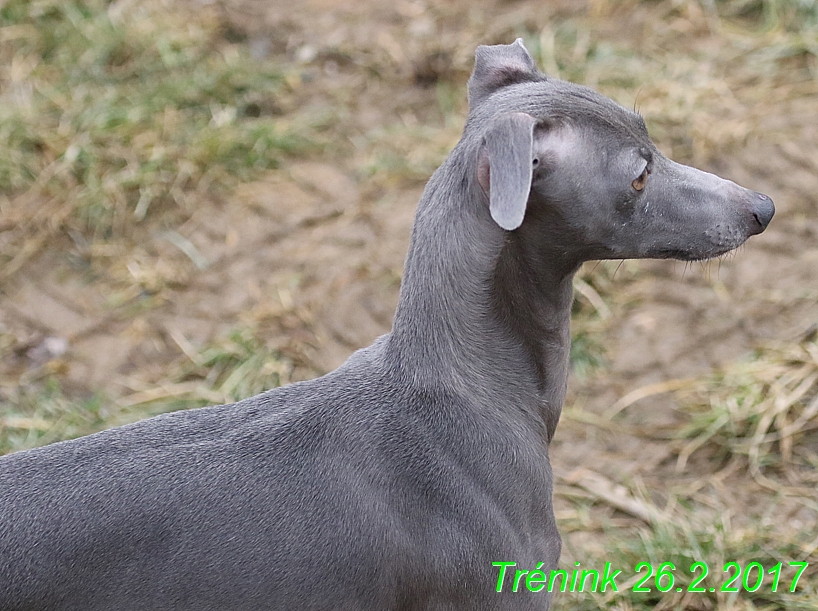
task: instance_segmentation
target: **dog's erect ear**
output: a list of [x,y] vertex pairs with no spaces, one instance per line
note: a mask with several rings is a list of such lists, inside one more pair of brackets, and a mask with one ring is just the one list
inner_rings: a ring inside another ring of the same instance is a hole
[[534,158],[533,152],[535,119],[530,115],[523,113],[510,113],[496,118],[489,127],[484,138],[484,144],[478,157],[478,182],[489,195],[490,212],[494,221],[505,230],[515,230],[522,224],[531,187]]
[[513,44],[508,45],[478,46],[475,56],[475,67],[468,84],[469,107],[473,108],[498,88],[517,83],[542,80],[546,78],[537,69],[534,61],[523,44],[522,39],[518,38]]

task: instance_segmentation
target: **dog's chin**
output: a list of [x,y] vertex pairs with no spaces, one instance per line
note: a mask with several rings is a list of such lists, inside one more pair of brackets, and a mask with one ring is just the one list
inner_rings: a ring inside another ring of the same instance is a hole
[[704,251],[697,250],[673,249],[662,249],[651,255],[651,258],[664,259],[672,259],[690,262],[706,261],[712,259],[720,257],[731,252],[736,249],[739,245],[725,248],[721,248]]

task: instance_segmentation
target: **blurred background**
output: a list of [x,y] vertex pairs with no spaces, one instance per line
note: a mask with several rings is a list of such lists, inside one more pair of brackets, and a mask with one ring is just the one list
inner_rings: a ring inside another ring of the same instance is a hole
[[[636,261],[591,263],[577,276],[570,393],[551,453],[555,469],[557,518],[565,541],[564,566],[623,568],[619,593],[559,595],[561,609],[818,609],[818,336],[818,0],[335,0],[202,2],[194,0],[0,0],[0,453],[29,448],[172,410],[231,401],[330,370],[391,327],[415,205],[426,180],[457,141],[467,112],[466,88],[476,44],[509,43],[520,36],[547,74],[589,85],[642,114],[658,147],[673,159],[717,173],[774,198],[778,212],[769,229],[734,254],[706,264]],[[675,585],[667,592],[631,593],[633,567],[640,561],[676,563]],[[759,562],[766,575],[754,592],[759,567],[735,582],[739,592],[720,592],[729,562]],[[676,592],[691,582],[693,560],[710,563],[703,593]],[[789,562],[812,562],[789,592],[798,567]],[[783,562],[777,592],[769,569]]]

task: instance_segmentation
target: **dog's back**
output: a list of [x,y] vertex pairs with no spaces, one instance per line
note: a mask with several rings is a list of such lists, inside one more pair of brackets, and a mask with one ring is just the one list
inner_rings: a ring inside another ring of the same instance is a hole
[[[463,448],[474,442],[468,404],[453,396],[434,395],[395,382],[400,373],[384,366],[382,342],[355,354],[342,368],[322,378],[277,389],[236,404],[169,414],[76,440],[10,455],[0,460],[0,607],[2,611],[124,609],[216,609],[428,609],[436,600],[462,604],[494,587],[493,554],[514,545],[520,517],[514,507],[497,504],[495,490],[515,488],[508,447]],[[462,460],[481,451],[484,457],[496,453],[495,470],[486,470]],[[533,491],[520,481],[523,498],[548,498],[545,491]],[[531,469],[547,463],[532,454]]]

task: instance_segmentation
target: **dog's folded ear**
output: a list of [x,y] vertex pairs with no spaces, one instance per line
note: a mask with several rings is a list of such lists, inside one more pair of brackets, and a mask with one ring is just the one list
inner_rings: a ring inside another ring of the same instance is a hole
[[503,229],[514,230],[522,224],[531,187],[534,159],[534,128],[537,120],[525,113],[509,113],[495,118],[486,132],[478,159],[478,182],[489,197],[489,206],[492,219]]
[[473,108],[492,93],[502,87],[517,83],[543,80],[545,77],[537,69],[534,61],[524,45],[522,39],[518,38],[513,44],[505,45],[479,46],[476,51],[474,69],[468,84],[469,107]]

